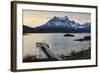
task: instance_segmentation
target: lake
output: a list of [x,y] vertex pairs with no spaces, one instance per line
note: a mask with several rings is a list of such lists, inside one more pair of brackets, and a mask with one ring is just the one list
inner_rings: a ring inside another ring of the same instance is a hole
[[40,49],[36,47],[36,42],[47,42],[45,43],[49,44],[50,48],[53,52],[54,53],[58,55],[65,54],[63,55],[68,55],[72,50],[73,52],[73,50],[77,52],[83,50],[88,49],[88,47],[90,47],[91,42],[89,41],[82,41],[84,42],[76,41],[73,40],[83,38],[86,36],[90,36],[92,34],[88,33],[69,33],[67,34],[71,34],[75,36],[73,37],[69,37],[65,36],[67,37],[63,36],[67,33],[29,33],[30,34],[23,35],[23,57],[28,56],[26,55],[31,55],[32,56],[37,55],[37,53],[41,55],[42,59],[44,57],[45,58],[46,57],[44,53],[40,50],[41,51],[37,51],[37,49]]

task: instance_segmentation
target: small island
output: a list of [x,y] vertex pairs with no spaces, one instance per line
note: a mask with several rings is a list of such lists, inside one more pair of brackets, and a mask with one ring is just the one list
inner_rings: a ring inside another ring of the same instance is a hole
[[81,41],[79,42],[86,41],[90,41],[91,40],[91,36],[86,36],[83,38],[73,40],[76,41]]
[[74,37],[74,35],[70,34],[66,34],[63,36],[68,37]]

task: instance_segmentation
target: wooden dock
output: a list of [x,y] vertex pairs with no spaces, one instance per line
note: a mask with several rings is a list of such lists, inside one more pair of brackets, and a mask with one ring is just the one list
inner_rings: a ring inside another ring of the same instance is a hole
[[57,60],[62,60],[62,58],[61,58],[50,49],[48,44],[44,43],[36,43],[36,47],[38,47],[45,53],[48,58],[51,58]]

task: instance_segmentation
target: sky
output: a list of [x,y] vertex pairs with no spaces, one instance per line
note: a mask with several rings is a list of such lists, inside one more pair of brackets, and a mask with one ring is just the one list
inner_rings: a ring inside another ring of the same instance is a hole
[[80,13],[76,12],[78,13],[74,12],[68,12],[54,11],[43,11],[29,10],[23,10],[23,25],[26,25],[32,27],[36,27],[44,24],[55,16],[61,17],[68,16],[69,19],[81,24],[83,24],[87,22],[91,22],[91,14],[89,13]]

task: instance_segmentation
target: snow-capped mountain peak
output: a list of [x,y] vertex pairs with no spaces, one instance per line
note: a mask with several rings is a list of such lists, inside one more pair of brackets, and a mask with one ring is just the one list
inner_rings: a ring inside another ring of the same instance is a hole
[[61,17],[59,17],[55,16],[46,23],[38,27],[35,27],[39,29],[39,28],[45,30],[45,31],[48,30],[53,32],[53,30],[59,32],[57,30],[61,31],[60,30],[62,31],[62,29],[64,33],[65,31],[68,32],[66,31],[71,32],[75,32],[73,31],[78,32],[80,31],[78,30],[82,30],[79,32],[83,31],[81,32],[90,32],[91,31],[90,27],[91,29],[91,23],[88,23],[80,24],[74,21],[70,20],[67,16]]

